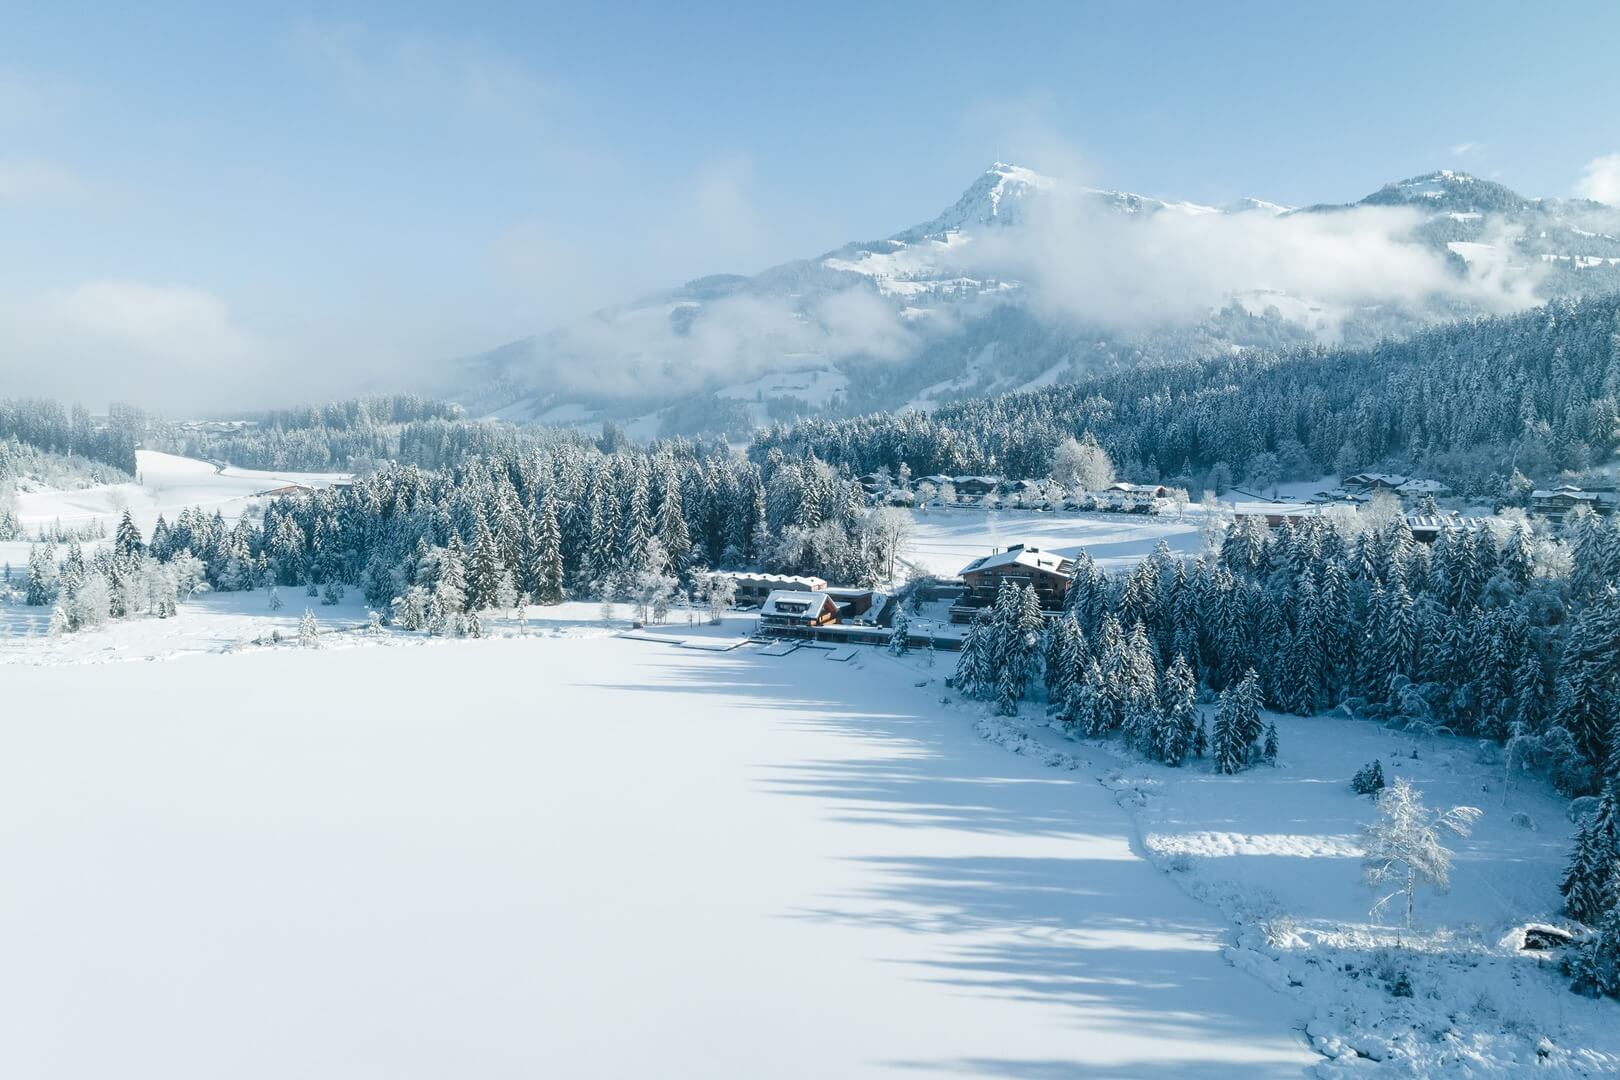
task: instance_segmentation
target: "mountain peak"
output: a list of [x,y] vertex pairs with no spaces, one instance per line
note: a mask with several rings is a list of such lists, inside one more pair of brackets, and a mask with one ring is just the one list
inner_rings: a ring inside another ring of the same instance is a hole
[[1531,205],[1533,201],[1500,184],[1450,169],[1441,169],[1386,185],[1360,201],[1362,205],[1413,206],[1440,211],[1474,213],[1510,211]]
[[1027,202],[1056,186],[1053,179],[1028,168],[997,160],[976,179],[956,202],[931,220],[895,235],[892,239],[909,242],[929,237],[938,237],[966,227],[1013,225],[1022,222]]

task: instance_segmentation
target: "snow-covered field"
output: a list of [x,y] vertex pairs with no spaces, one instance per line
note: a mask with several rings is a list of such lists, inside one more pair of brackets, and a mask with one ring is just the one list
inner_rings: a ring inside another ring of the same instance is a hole
[[26,1077],[801,1076],[1300,1075],[1312,1059],[1295,1028],[1300,1004],[1223,961],[1224,919],[1181,891],[1143,857],[1111,793],[1084,774],[1058,774],[977,738],[967,716],[937,709],[939,673],[870,651],[842,664],[810,650],[782,657],[682,649],[581,628],[499,640],[424,643],[395,636],[372,648],[273,649],[156,663],[7,667],[0,737],[0,956],[0,1046],[7,1074]]
[[[1282,718],[1280,766],[1219,778],[1201,763],[1174,771],[1054,732],[1032,705],[1008,721],[942,687],[954,659],[859,648],[772,655],[745,641],[749,615],[712,627],[673,621],[631,636],[584,601],[484,620],[493,640],[436,640],[392,630],[371,636],[357,593],[331,607],[286,588],[274,613],[265,591],[197,596],[169,620],[136,619],[81,634],[45,638],[43,609],[0,608],[0,1073],[25,1077],[856,1076],[928,1073],[1006,1077],[1597,1076],[1620,1072],[1620,1008],[1570,995],[1548,960],[1515,950],[1514,928],[1555,917],[1571,829],[1563,802],[1526,777],[1504,796],[1500,761],[1468,740],[1411,737],[1360,721]],[[1421,897],[1415,934],[1370,919],[1356,838],[1374,810],[1346,781],[1371,759],[1419,784],[1431,805],[1477,804],[1486,816],[1459,849],[1453,892]],[[908,559],[939,574],[1018,541],[1125,567],[1164,540],[1178,553],[1200,549],[1201,510],[1158,516],[933,510],[918,515]],[[25,514],[106,513],[127,502],[142,524],[196,502],[236,515],[272,483],[336,479],[249,474],[143,453],[143,489],[37,494]],[[322,626],[322,650],[292,646],[306,604]]]
[[[68,529],[100,523],[110,538],[126,508],[146,536],[161,513],[171,520],[184,507],[199,507],[210,514],[217,510],[231,523],[249,506],[267,501],[258,497],[264,492],[293,483],[317,488],[348,479],[347,475],[264,471],[228,467],[222,470],[207,462],[154,451],[137,451],[137,482],[77,489],[24,491],[18,494],[18,514],[28,534],[58,521]],[[9,563],[15,568],[26,567],[28,542],[0,542],[0,566]]]
[[1194,554],[1203,549],[1199,531],[1204,518],[1195,506],[1182,517],[1176,514],[1150,515],[930,508],[925,512],[913,512],[912,534],[902,558],[924,572],[944,576],[957,574],[967,563],[991,551],[1020,543],[1071,557],[1084,548],[1103,569],[1129,567],[1150,553],[1162,538],[1175,553]]
[[[1564,801],[1536,778],[1516,777],[1504,798],[1504,771],[1496,748],[1453,737],[1413,737],[1368,721],[1277,716],[1282,751],[1276,768],[1260,767],[1233,777],[1214,775],[1201,763],[1178,769],[1120,756],[1098,773],[1136,823],[1143,850],[1178,886],[1227,915],[1237,929],[1229,960],[1306,1005],[1312,1044],[1329,1059],[1315,1070],[1321,1076],[1602,1076],[1620,1073],[1620,1004],[1575,996],[1555,969],[1556,954],[1522,952],[1515,932],[1529,922],[1561,923],[1558,886],[1574,833]],[[1395,912],[1378,921],[1368,914],[1378,895],[1361,883],[1360,829],[1373,818],[1372,800],[1349,791],[1349,776],[1376,758],[1390,779],[1405,775],[1434,809],[1471,804],[1484,812],[1471,837],[1453,842],[1458,856],[1449,893],[1419,892],[1416,931],[1402,931]],[[1078,743],[1028,715],[1016,721],[980,720],[990,737],[1031,758],[1057,761],[1076,753],[1110,756],[1094,744]],[[1404,975],[1410,994],[1392,992]]]

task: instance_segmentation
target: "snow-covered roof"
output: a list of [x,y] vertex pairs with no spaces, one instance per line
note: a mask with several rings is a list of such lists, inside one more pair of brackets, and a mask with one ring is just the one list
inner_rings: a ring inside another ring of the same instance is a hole
[[828,583],[818,577],[774,574],[734,571],[715,571],[713,575],[731,579],[738,582],[745,582],[773,585],[791,585],[800,586],[802,590],[821,590],[826,588]]
[[1484,523],[1486,519],[1477,517],[1466,517],[1455,514],[1440,516],[1426,515],[1406,516],[1408,527],[1415,531],[1432,531],[1471,530]]
[[1531,494],[1532,499],[1541,500],[1563,497],[1585,502],[1606,502],[1616,500],[1617,496],[1615,492],[1599,492],[1589,491],[1570,485],[1561,485],[1552,489],[1536,489]]
[[761,607],[761,614],[768,616],[774,615],[793,618],[809,616],[820,612],[832,600],[825,592],[815,591],[795,591],[780,590],[771,592]]
[[959,573],[963,575],[994,569],[1021,566],[1056,574],[1067,574],[1072,568],[1072,561],[1054,554],[1041,552],[1037,549],[1017,545],[1004,551],[981,557],[964,567]]
[[1343,483],[1347,486],[1365,487],[1372,486],[1378,486],[1399,487],[1408,482],[1409,478],[1401,474],[1371,473],[1365,473],[1345,477]]
[[1449,493],[1451,489],[1446,485],[1436,480],[1424,479],[1413,479],[1401,484],[1397,489],[1400,494],[1407,495],[1440,495]]

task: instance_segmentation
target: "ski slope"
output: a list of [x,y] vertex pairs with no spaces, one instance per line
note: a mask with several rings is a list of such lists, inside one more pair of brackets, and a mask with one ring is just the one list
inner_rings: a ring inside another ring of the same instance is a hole
[[393,635],[374,648],[278,649],[150,663],[8,666],[0,740],[0,956],[0,1041],[8,1074],[33,1078],[554,1077],[1301,1076],[1315,1058],[1302,1044],[1298,1003],[1222,960],[1229,933],[1222,915],[1187,896],[1142,856],[1130,820],[1090,775],[1052,771],[978,738],[969,711],[938,707],[940,672],[872,650],[842,664],[815,653],[706,652],[556,629],[529,638],[431,643]]

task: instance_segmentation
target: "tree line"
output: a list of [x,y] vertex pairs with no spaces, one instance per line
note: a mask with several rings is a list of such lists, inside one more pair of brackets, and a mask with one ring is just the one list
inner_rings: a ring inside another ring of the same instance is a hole
[[983,473],[1034,479],[1051,474],[1053,450],[1067,439],[1091,433],[1127,479],[1218,492],[1237,480],[1305,479],[1383,467],[1443,479],[1463,494],[1509,502],[1521,499],[1533,479],[1580,472],[1608,460],[1620,444],[1620,294],[1559,302],[1517,315],[1456,322],[1364,349],[1300,347],[1277,352],[1246,350],[1193,361],[1142,364],[1040,389],[948,403],[931,412],[884,413],[843,420],[814,418],[758,431],[749,452],[758,460],[774,450],[793,456],[814,455],[860,474],[881,468],[913,475]]

